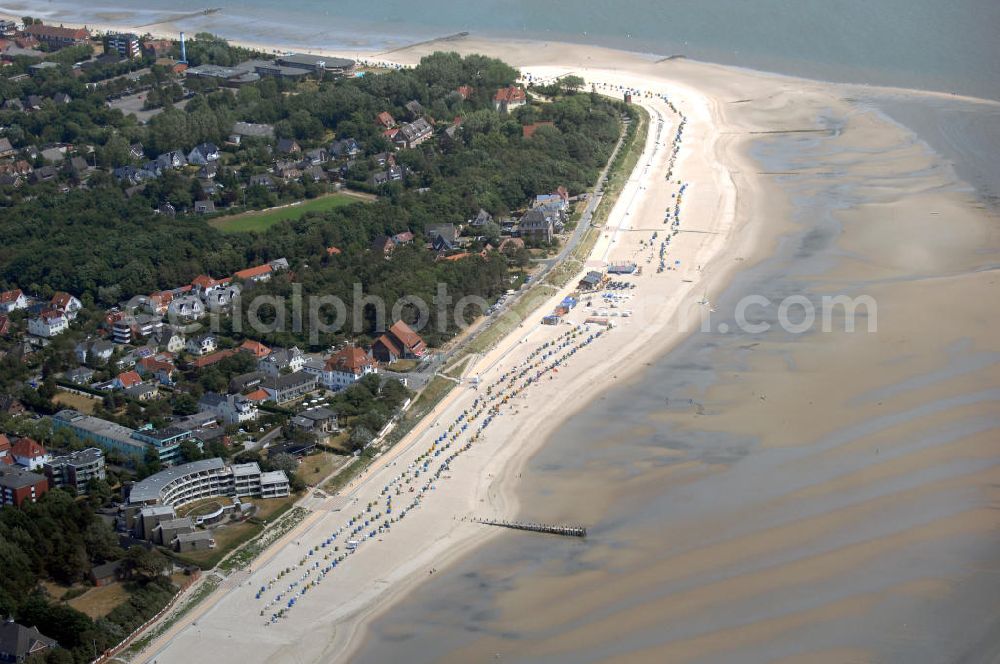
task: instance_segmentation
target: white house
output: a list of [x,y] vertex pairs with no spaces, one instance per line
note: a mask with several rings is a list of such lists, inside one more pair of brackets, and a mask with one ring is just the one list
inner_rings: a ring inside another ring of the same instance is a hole
[[30,318],[28,322],[28,330],[30,334],[41,337],[47,338],[51,338],[66,331],[69,326],[69,321],[65,315],[60,311],[52,309],[45,309],[37,316]]
[[9,313],[15,310],[27,308],[28,304],[27,298],[20,288],[0,293],[0,313]]
[[50,308],[63,312],[69,321],[75,320],[78,313],[82,308],[82,304],[80,300],[74,296],[65,292],[56,292],[52,298],[50,304]]
[[217,146],[211,143],[203,143],[193,148],[187,157],[187,161],[191,164],[198,165],[204,165],[210,162],[217,161],[220,156]]
[[273,349],[270,354],[258,361],[258,368],[267,375],[271,377],[276,377],[286,373],[294,373],[303,369],[305,362],[305,358],[301,350],[296,347],[288,349]]
[[186,347],[189,353],[196,355],[204,355],[215,351],[217,347],[217,341],[214,336],[207,334],[203,334],[188,339],[186,343]]
[[30,470],[34,470],[42,467],[46,462],[51,461],[52,457],[50,453],[38,442],[28,437],[23,437],[14,442],[11,448],[11,455],[15,463]]
[[315,374],[319,383],[330,390],[339,390],[347,387],[356,382],[366,375],[378,372],[370,356],[362,349],[353,345],[349,345],[332,355],[324,364],[318,366],[307,364],[303,367],[304,371]]
[[259,413],[257,404],[241,395],[224,395],[210,392],[203,395],[199,403],[202,408],[211,412],[224,422],[228,424],[237,424],[257,420]]
[[206,312],[205,303],[198,297],[190,295],[172,300],[168,307],[168,316],[173,320],[191,321],[203,317]]

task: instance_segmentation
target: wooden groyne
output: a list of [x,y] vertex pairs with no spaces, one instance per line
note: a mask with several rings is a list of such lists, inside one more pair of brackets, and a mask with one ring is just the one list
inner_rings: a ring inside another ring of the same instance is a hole
[[473,521],[481,524],[519,530],[557,535],[571,537],[586,537],[586,528],[582,526],[563,526],[546,524],[490,519],[474,518]]

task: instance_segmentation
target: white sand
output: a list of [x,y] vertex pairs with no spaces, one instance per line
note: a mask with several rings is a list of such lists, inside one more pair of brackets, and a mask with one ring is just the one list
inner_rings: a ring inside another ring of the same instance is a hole
[[[626,307],[634,315],[616,319],[618,327],[572,358],[555,378],[533,386],[490,427],[479,444],[452,463],[450,479],[440,481],[423,504],[376,541],[370,541],[300,600],[287,618],[265,628],[259,614],[265,602],[253,599],[257,589],[286,567],[296,566],[309,548],[318,545],[362,506],[378,498],[381,488],[427,448],[442,429],[433,423],[451,423],[477,396],[469,385],[455,389],[431,416],[338,497],[315,506],[316,513],[292,535],[266,553],[250,572],[237,575],[185,620],[146,649],[139,661],[184,662],[194,659],[227,662],[327,662],[342,658],[357,645],[367,621],[435,569],[475,547],[497,531],[460,519],[471,516],[512,518],[518,508],[511,488],[526,459],[565,418],[614,382],[624,380],[699,323],[703,295],[717,291],[736,266],[754,250],[755,235],[744,230],[750,218],[739,214],[735,172],[749,170],[738,148],[746,137],[735,134],[720,110],[721,100],[702,93],[683,80],[670,77],[670,66],[656,65],[627,54],[560,46],[544,53],[547,57],[515,63],[537,80],[572,72],[610,92],[609,86],[627,86],[659,95],[665,93],[688,120],[673,177],[689,184],[682,203],[681,229],[705,232],[677,234],[668,252],[668,264],[680,259],[680,268],[656,274],[657,259],[647,262],[652,249],[639,247],[656,231],[662,240],[668,230],[663,218],[679,187],[664,178],[679,118],[658,97],[634,96],[650,113],[652,121],[645,150],[587,264],[602,267],[606,261],[635,260],[643,267],[643,276],[627,278],[638,286]],[[525,324],[472,366],[466,375],[480,375],[486,384],[543,342],[566,328],[541,326],[538,320],[575,287],[576,281],[552,297]],[[583,68],[568,64],[594,58],[602,62],[602,68]],[[461,44],[462,51],[497,49],[498,45]],[[579,322],[589,313],[582,305],[569,318]],[[394,53],[404,64],[419,54]]]

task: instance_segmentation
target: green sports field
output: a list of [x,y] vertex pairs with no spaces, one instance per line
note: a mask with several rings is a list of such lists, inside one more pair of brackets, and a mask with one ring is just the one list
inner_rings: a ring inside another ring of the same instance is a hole
[[257,232],[262,231],[282,221],[298,219],[308,212],[322,212],[354,203],[364,202],[364,198],[358,195],[335,193],[297,203],[269,209],[216,218],[209,221],[209,224],[225,233]]

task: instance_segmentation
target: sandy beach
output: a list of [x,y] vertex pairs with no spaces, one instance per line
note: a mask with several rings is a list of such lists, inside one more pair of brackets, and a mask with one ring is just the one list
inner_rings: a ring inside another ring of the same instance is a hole
[[[681,116],[657,96],[635,96],[650,113],[651,127],[639,165],[627,185],[586,265],[601,267],[612,261],[632,260],[642,265],[643,275],[627,279],[637,285],[625,304],[632,316],[614,319],[617,326],[560,368],[555,378],[532,386],[507,407],[473,449],[450,464],[449,478],[436,483],[434,493],[389,532],[364,545],[298,602],[288,618],[264,629],[256,591],[288,566],[298,569],[303,555],[345,524],[355,507],[379,499],[380,490],[424,452],[445,425],[469,408],[479,392],[468,383],[455,389],[429,418],[338,497],[312,504],[317,513],[273,559],[238,577],[240,586],[229,582],[188,621],[159,639],[142,654],[141,661],[173,662],[208,656],[221,661],[333,661],[343,659],[360,643],[365,622],[435,570],[496,535],[498,531],[465,520],[471,517],[513,518],[519,508],[513,489],[523,464],[564,420],[611,385],[628,380],[630,375],[698,325],[704,294],[715,290],[768,239],[762,233],[749,231],[749,203],[756,200],[740,144],[748,139],[743,130],[720,112],[721,99],[704,94],[655,64],[611,51],[583,55],[571,47],[547,49],[544,58],[518,61],[501,45],[462,43],[462,51],[497,52],[537,80],[574,72],[609,94],[620,95],[619,86],[667,96],[687,120],[671,183],[665,178]],[[575,280],[544,303],[525,325],[468,368],[466,378],[476,376],[484,385],[528,354],[589,315],[590,307],[577,307],[562,326],[542,326],[539,319],[575,288]],[[652,237],[656,232],[662,240],[670,229],[663,220],[681,186],[686,183],[679,229],[667,253],[676,268],[657,274]],[[392,54],[402,64],[412,63],[435,46]],[[563,63],[591,57],[602,60],[604,66],[584,69]]]
[[[973,558],[994,570],[1000,459],[995,447],[998,343],[991,333],[999,241],[995,214],[978,202],[952,169],[904,128],[853,102],[851,88],[695,62],[555,43],[489,42],[469,38],[442,45],[448,50],[499,56],[536,80],[573,73],[607,95],[633,88],[652,121],[642,156],[587,263],[588,269],[627,259],[642,266],[614,327],[508,401],[474,445],[455,459],[406,518],[361,545],[272,625],[265,605],[292,580],[300,578],[330,548],[321,546],[370,503],[385,504],[385,489],[407,472],[498,378],[583,321],[594,307],[577,307],[562,326],[542,326],[540,321],[577,283],[555,292],[524,325],[469,365],[462,383],[410,434],[336,497],[306,499],[311,516],[249,569],[233,575],[189,617],[159,637],[135,662],[325,662],[353,660],[373,636],[372,626],[410,598],[459,585],[443,575],[476,566],[474,555],[508,587],[491,594],[488,627],[441,658],[468,662],[502,650],[523,660],[742,661],[880,661],[878,645],[852,635],[869,616],[881,628],[915,641],[884,603],[925,602],[952,594],[959,573],[913,563],[910,574],[885,572],[886,563],[921,549],[971,537],[991,551]],[[836,245],[813,271],[801,274],[801,292],[855,292],[860,288],[880,302],[878,334],[814,334],[792,339],[747,335],[707,341],[697,331],[707,310],[720,309],[711,330],[733,309],[721,297],[735,280],[760,293],[778,282],[754,272],[783,251],[805,255]],[[474,517],[615,523],[636,519],[607,540],[598,533],[577,554],[587,569],[570,575],[554,562],[528,573],[481,553],[510,534],[469,521]],[[527,470],[559,436],[598,412],[608,428],[598,448],[607,453],[563,476]],[[604,397],[642,384],[670,352],[686,351],[690,367],[669,359],[670,389],[643,391],[644,415],[630,418],[627,400]],[[810,227],[797,201],[811,196],[836,203],[838,224]],[[660,244],[672,227],[663,221],[683,188],[679,227],[665,251],[672,270],[656,271]],[[430,43],[372,58],[408,65],[443,46]],[[685,444],[644,447],[629,458],[628,443],[665,432]],[[701,336],[714,357],[707,370],[696,369],[691,337]],[[825,625],[837,626],[809,646],[777,648]],[[682,116],[686,120],[671,179],[665,178]],[[780,145],[781,170],[768,168],[767,140]],[[671,486],[669,512],[644,513]],[[862,569],[880,570],[887,585],[857,581]],[[955,360],[961,349],[981,359]],[[414,630],[400,630],[400,650]],[[932,443],[920,436],[948,430]]]

